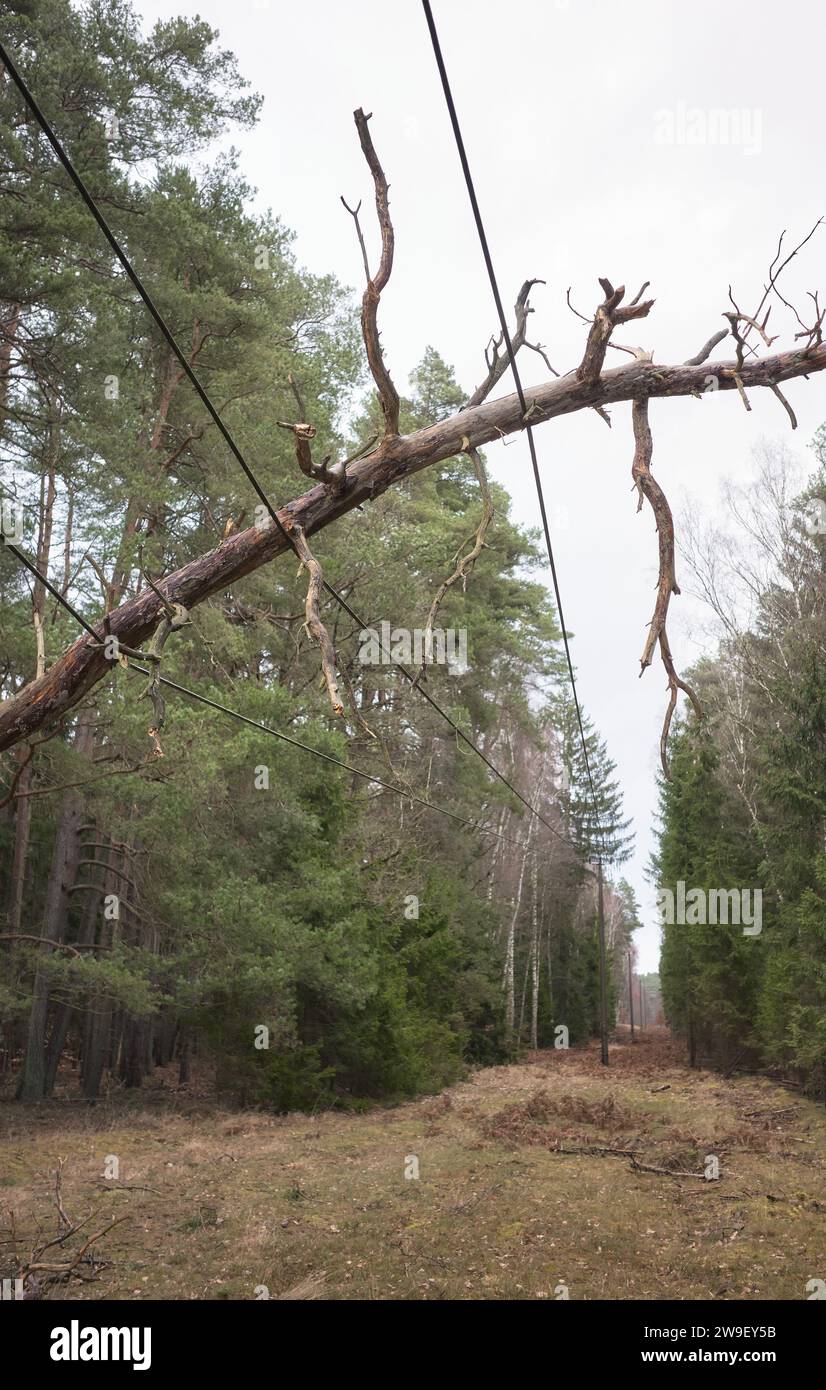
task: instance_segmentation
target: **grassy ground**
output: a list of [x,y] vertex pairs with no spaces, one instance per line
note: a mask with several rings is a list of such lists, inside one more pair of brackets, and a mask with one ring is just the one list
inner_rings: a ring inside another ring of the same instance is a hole
[[[68,1283],[41,1282],[41,1297],[81,1299],[253,1299],[261,1296],[348,1299],[553,1299],[567,1295],[572,1299],[805,1299],[807,1280],[826,1277],[826,1114],[823,1109],[765,1080],[688,1071],[667,1040],[613,1046],[609,1073],[594,1051],[537,1053],[518,1065],[483,1070],[438,1097],[359,1115],[331,1113],[278,1117],[229,1111],[159,1092],[88,1108],[63,1100],[38,1107],[0,1107],[0,1273],[7,1276],[59,1230],[54,1173],[62,1158],[62,1205],[72,1223],[90,1217],[84,1229],[41,1258],[62,1261],[116,1216],[128,1217],[88,1250],[105,1264],[82,1264]],[[707,1154],[720,1158],[719,1182],[672,1173],[701,1173]],[[108,1155],[119,1159],[119,1180],[103,1178]],[[635,1162],[669,1172],[644,1171],[610,1149],[633,1150]]]

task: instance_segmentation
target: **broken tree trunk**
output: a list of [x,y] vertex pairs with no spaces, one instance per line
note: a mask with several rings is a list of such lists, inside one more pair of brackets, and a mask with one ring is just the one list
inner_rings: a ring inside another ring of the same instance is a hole
[[[470,408],[412,435],[386,438],[373,452],[350,465],[343,492],[321,484],[281,508],[279,514],[288,532],[297,523],[308,536],[426,467],[521,430],[525,424],[516,394]],[[584,409],[645,397],[701,396],[713,375],[717,391],[738,391],[759,386],[767,387],[826,369],[826,343],[748,361],[739,366],[734,362],[665,366],[638,360],[603,372],[594,380],[582,380],[575,371],[534,388],[528,400],[531,425]],[[67,711],[114,668],[102,645],[96,647],[85,634],[43,675],[0,706],[0,750],[13,746]],[[190,609],[289,549],[285,535],[266,517],[258,524],[226,539],[219,547],[163,579],[164,598]],[[164,611],[160,598],[148,587],[109,614],[109,630],[122,645],[138,647],[152,634]]]

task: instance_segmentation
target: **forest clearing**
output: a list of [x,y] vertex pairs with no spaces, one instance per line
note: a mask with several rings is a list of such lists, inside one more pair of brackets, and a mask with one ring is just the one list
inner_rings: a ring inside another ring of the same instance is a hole
[[[612,1073],[606,1077],[597,1049],[537,1052],[515,1065],[481,1069],[437,1096],[358,1114],[238,1114],[158,1089],[84,1110],[61,1099],[39,1108],[5,1107],[0,1113],[0,1248],[7,1253],[13,1228],[19,1255],[56,1225],[54,1170],[62,1159],[62,1205],[74,1221],[95,1212],[88,1230],[127,1218],[94,1248],[104,1263],[92,1283],[76,1277],[45,1296],[75,1299],[350,1299],[791,1300],[807,1298],[806,1282],[826,1276],[824,1245],[826,1126],[824,1109],[767,1079],[689,1070],[661,1032],[612,1045]],[[639,1165],[697,1174],[692,1178],[634,1169],[628,1157],[587,1149],[632,1150]],[[720,1179],[702,1177],[708,1154],[720,1157]],[[121,1160],[118,1181],[103,1178],[109,1153]],[[419,1177],[408,1177],[415,1157]]]

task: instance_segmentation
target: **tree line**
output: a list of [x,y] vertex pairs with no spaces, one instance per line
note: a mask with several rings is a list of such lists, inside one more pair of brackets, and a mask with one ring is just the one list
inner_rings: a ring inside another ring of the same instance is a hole
[[[813,440],[814,467],[807,478],[786,448],[767,444],[758,451],[755,475],[749,486],[727,489],[721,519],[714,527],[696,521],[685,528],[685,546],[694,588],[713,616],[717,642],[692,674],[706,713],[702,722],[681,726],[672,745],[673,777],[661,785],[661,831],[653,868],[656,883],[671,892],[680,883],[700,893],[694,911],[664,925],[661,973],[666,1014],[673,1028],[684,1036],[692,1062],[774,1068],[822,1099],[826,1094],[826,573],[826,427]],[[751,894],[747,925],[703,911],[707,894]]]

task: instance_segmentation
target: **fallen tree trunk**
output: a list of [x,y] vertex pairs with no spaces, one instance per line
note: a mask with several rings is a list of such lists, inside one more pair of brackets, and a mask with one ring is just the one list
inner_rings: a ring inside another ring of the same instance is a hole
[[[285,528],[298,524],[308,536],[418,471],[465,451],[469,445],[477,448],[525,427],[518,398],[514,394],[461,411],[441,422],[410,435],[386,438],[373,452],[349,466],[343,491],[321,483],[278,511]],[[576,371],[533,388],[528,394],[531,425],[580,410],[634,399],[679,396],[767,387],[826,369],[826,343],[759,358],[736,362],[660,366],[640,359],[602,373],[594,380],[582,380]],[[84,634],[44,674],[0,706],[0,750],[10,748],[71,708],[112,670],[112,660]],[[268,519],[225,540],[219,547],[164,578],[162,587],[167,601],[190,609],[273,559],[290,547],[281,531]],[[156,591],[148,587],[109,614],[105,631],[102,622],[97,627],[101,640],[110,632],[122,646],[139,647],[153,632],[165,610]]]

